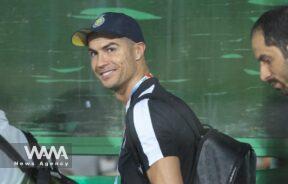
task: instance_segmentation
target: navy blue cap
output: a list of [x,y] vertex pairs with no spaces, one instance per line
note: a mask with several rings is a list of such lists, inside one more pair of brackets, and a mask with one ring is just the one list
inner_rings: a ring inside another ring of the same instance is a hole
[[125,14],[121,13],[110,12],[106,12],[97,17],[93,24],[92,23],[91,28],[82,29],[74,33],[72,37],[72,44],[76,46],[87,46],[88,44],[88,35],[92,33],[96,33],[95,34],[99,33],[99,35],[106,34],[113,36],[120,37],[125,37],[137,43],[140,42],[145,42],[144,39],[141,29],[139,25],[136,21],[136,20],[129,16]]

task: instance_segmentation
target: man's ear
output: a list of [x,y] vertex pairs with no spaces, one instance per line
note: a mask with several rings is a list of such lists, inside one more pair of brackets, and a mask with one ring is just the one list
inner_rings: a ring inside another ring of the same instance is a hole
[[141,42],[137,43],[135,45],[135,59],[136,61],[141,60],[144,56],[145,51],[146,47],[145,43]]

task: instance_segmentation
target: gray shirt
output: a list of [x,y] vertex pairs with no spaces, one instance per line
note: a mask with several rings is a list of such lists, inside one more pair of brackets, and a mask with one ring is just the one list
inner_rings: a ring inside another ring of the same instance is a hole
[[[1,150],[0,151],[0,184],[13,184],[21,184],[22,180],[23,180],[25,175],[17,166],[11,167],[11,162],[13,165],[13,161]],[[13,126],[10,125],[6,117],[5,113],[1,110],[0,111],[0,134],[10,143],[27,143],[27,140],[24,134],[18,129]],[[25,152],[24,149],[22,151],[14,147],[26,161],[27,157]]]

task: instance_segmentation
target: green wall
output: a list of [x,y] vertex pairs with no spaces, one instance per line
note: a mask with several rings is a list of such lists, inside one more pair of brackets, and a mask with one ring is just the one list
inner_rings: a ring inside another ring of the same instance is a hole
[[[196,113],[202,122],[209,124],[234,137],[247,139],[249,143],[254,140],[272,140],[272,146],[280,140],[279,152],[274,152],[273,156],[285,157],[287,148],[288,113],[287,98],[275,91],[269,86],[260,82],[258,75],[258,64],[253,57],[250,46],[250,28],[259,15],[275,5],[284,4],[285,0],[251,0],[247,1],[213,0],[150,0],[146,1],[112,0],[108,1],[102,0],[50,0],[46,1],[30,0],[21,1],[17,0],[4,0],[0,8],[0,63],[1,73],[0,108],[5,110],[12,124],[20,128],[30,130],[41,141],[60,142],[65,140],[82,148],[76,154],[117,154],[123,129],[124,110],[121,104],[117,102],[110,91],[103,89],[92,73],[86,48],[78,48],[71,45],[70,40],[73,32],[92,23],[95,16],[104,11],[119,11],[124,12],[139,20],[144,32],[147,45],[146,58],[152,72],[168,90],[185,100]],[[104,145],[91,146],[89,142],[100,137]],[[274,149],[264,144],[260,144],[261,151]],[[277,172],[273,174],[277,177]]]

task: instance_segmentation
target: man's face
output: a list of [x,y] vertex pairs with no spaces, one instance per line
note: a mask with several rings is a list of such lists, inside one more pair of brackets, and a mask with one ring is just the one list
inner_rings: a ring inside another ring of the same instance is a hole
[[275,88],[282,91],[285,95],[288,95],[288,60],[284,58],[284,56],[279,48],[275,46],[267,46],[265,43],[264,36],[262,30],[259,30],[255,31],[252,37],[252,46],[255,57],[260,63],[260,76],[261,80],[269,83]]
[[135,50],[134,45],[135,43],[126,38],[110,38],[100,37],[89,41],[89,51],[91,58],[91,66],[95,74],[99,79],[105,88],[111,89],[115,91],[120,89],[125,88],[137,73],[136,68],[135,54]]

